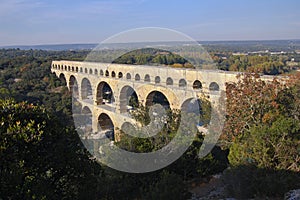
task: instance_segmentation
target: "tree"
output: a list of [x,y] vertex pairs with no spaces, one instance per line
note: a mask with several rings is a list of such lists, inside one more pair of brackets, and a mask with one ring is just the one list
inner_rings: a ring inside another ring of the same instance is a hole
[[100,189],[94,190],[101,181],[100,177],[102,173],[101,167],[92,160],[89,159],[87,152],[83,150],[77,135],[74,130],[64,127],[54,116],[50,114],[41,106],[36,106],[22,102],[18,103],[12,100],[0,100],[0,163],[0,198],[17,199],[42,199],[73,198],[82,196],[94,198],[101,194]]

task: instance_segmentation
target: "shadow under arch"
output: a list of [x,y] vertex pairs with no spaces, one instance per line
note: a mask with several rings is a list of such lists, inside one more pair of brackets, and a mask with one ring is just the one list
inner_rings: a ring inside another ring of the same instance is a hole
[[120,103],[120,112],[123,113],[127,112],[132,109],[134,109],[134,107],[138,106],[138,97],[136,91],[130,86],[124,86],[121,90],[119,99]]
[[75,77],[76,76],[71,75],[69,80],[69,84],[70,90],[72,94],[73,97],[75,98],[79,98],[78,82],[77,81]]
[[86,99],[90,99],[94,98],[92,96],[92,87],[90,82],[87,78],[83,78],[82,80],[81,87],[81,97],[83,100]]
[[156,90],[155,90],[151,92],[147,95],[146,100],[146,105],[145,103],[146,107],[154,106],[152,105],[158,104],[162,105],[166,110],[169,110],[170,108],[170,103],[166,96],[161,92]]
[[112,119],[105,113],[101,113],[98,118],[98,132],[102,133],[100,134],[105,134],[109,139],[114,140],[114,125]]
[[209,125],[211,118],[212,111],[211,102],[206,99],[193,98],[189,98],[184,101],[181,106],[181,113],[183,113],[183,112],[188,115],[191,115],[191,117],[197,117],[197,123],[198,121],[197,127],[202,126],[206,127]]
[[107,82],[103,81],[99,83],[97,87],[97,92],[96,90],[97,97],[96,101],[97,105],[108,104],[114,103],[115,101],[112,88],[110,86]]
[[61,82],[64,86],[66,86],[66,82],[67,83],[65,75],[62,73],[60,73],[59,78]]

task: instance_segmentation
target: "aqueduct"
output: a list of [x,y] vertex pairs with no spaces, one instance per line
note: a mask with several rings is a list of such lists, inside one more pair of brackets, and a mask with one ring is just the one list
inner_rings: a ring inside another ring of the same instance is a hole
[[129,111],[132,107],[132,102],[139,102],[146,106],[158,103],[173,109],[180,109],[189,101],[194,98],[208,98],[212,106],[218,106],[218,101],[221,93],[225,91],[225,82],[237,82],[237,72],[229,72],[214,70],[200,70],[180,68],[173,68],[165,66],[149,66],[86,62],[64,61],[52,61],[51,71],[58,77],[65,80],[68,88],[73,92],[73,96],[77,98],[80,105],[78,113],[88,116],[89,121],[83,122],[85,126],[89,124],[92,131],[96,132],[100,130],[120,128],[124,122],[132,120],[129,115]]

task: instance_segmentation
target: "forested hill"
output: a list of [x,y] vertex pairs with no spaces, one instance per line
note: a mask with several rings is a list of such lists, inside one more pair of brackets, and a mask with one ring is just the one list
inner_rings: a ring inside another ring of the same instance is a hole
[[166,65],[174,67],[176,67],[193,68],[192,64],[182,57],[176,54],[174,54],[168,51],[152,48],[142,48],[144,49],[140,49],[129,52],[119,57],[112,62],[115,63],[123,64],[150,65]]

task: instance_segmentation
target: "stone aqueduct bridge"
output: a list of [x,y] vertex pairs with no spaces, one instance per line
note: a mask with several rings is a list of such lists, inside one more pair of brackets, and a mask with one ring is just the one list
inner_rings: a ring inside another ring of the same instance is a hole
[[213,106],[217,106],[221,92],[225,90],[225,82],[237,82],[237,73],[213,70],[201,70],[177,68],[172,68],[164,66],[150,66],[130,65],[86,62],[64,61],[52,61],[51,71],[61,78],[66,80],[67,86],[78,99],[82,106],[82,112],[91,113],[92,117],[91,121],[92,127],[94,132],[109,128],[121,127],[124,121],[128,121],[132,120],[128,115],[129,101],[130,97],[134,95],[141,104],[150,105],[155,101],[155,98],[160,98],[164,97],[168,102],[171,109],[179,109],[187,102],[194,98],[207,97]]

